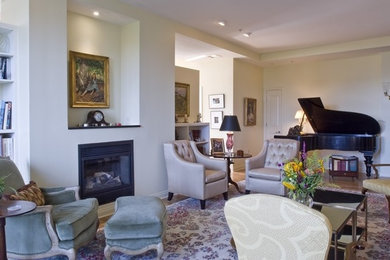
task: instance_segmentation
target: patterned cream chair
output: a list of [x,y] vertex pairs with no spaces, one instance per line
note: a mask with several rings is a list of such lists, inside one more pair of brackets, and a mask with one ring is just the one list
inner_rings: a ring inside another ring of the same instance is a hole
[[389,166],[390,166],[390,164],[372,164],[373,169],[375,173],[374,178],[370,179],[363,180],[363,184],[362,193],[364,194],[368,191],[373,191],[379,193],[384,194],[387,200],[388,204],[389,217],[388,221],[390,224],[390,178],[379,178],[379,174],[378,167]]
[[255,156],[245,160],[245,165],[246,177],[245,181],[247,195],[252,191],[257,192],[278,195],[286,195],[286,190],[282,183],[283,176],[280,170],[281,168],[281,164],[298,156],[299,148],[299,142],[291,139],[271,139],[265,141],[261,152]]
[[304,205],[287,198],[279,196],[267,194],[252,194],[234,198],[226,202],[224,210],[227,222],[233,237],[239,259],[303,259],[310,260],[327,259],[331,241],[332,228],[328,219],[321,213]]
[[227,160],[211,158],[200,153],[197,148],[195,142],[184,140],[179,140],[164,144],[164,153],[168,178],[168,200],[172,199],[174,193],[180,194],[200,200],[201,209],[205,209],[205,200],[214,197],[218,195],[223,194],[225,200],[228,200],[228,188],[227,165]]

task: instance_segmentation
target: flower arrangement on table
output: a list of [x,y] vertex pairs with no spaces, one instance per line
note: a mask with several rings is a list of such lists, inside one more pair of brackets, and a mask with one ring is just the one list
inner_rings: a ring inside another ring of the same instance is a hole
[[323,184],[323,180],[324,166],[323,160],[319,158],[317,152],[313,152],[309,157],[305,150],[305,144],[303,144],[303,150],[300,155],[300,159],[296,158],[290,161],[283,164],[283,169],[284,177],[282,182],[284,186],[288,189],[288,194],[291,199],[298,201],[305,204],[311,204],[306,200],[310,200],[309,196],[313,196],[315,189]]

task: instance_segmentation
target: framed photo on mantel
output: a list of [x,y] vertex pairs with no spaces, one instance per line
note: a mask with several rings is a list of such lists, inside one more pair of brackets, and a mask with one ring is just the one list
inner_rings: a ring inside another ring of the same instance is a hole
[[69,52],[70,64],[70,69],[69,71],[70,77],[71,107],[78,108],[88,108],[92,107],[97,108],[109,108],[109,57],[100,56],[77,52],[71,51]]

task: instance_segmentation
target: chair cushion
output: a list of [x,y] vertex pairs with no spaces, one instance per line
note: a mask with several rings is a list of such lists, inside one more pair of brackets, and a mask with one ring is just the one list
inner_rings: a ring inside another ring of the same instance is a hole
[[368,180],[363,180],[363,187],[369,190],[384,194],[390,196],[390,179],[366,179]]
[[117,199],[116,202],[116,211],[112,217],[107,222],[104,229],[106,239],[137,239],[161,237],[164,231],[165,220],[166,216],[166,208],[160,198],[149,196],[125,196]]
[[255,168],[257,169],[253,169],[248,172],[248,177],[253,178],[268,180],[275,181],[280,181],[282,176],[280,171],[279,169],[271,168]]
[[225,178],[226,174],[225,171],[215,170],[207,170],[206,168],[205,172],[206,178],[205,183],[211,183]]
[[192,150],[190,143],[186,140],[176,140],[178,141],[174,141],[174,143],[175,149],[178,155],[183,159],[190,162],[196,162],[196,159],[193,151]]
[[34,202],[37,206],[40,206],[45,205],[45,198],[43,194],[40,189],[34,181],[30,181],[30,183],[18,189],[15,194],[13,194],[9,195],[9,199],[14,200],[22,200]]
[[298,150],[297,143],[295,142],[291,142],[290,140],[276,139],[272,139],[268,141],[268,143],[267,152],[265,162],[265,166],[263,167],[270,168],[280,168],[280,164],[295,157]]
[[93,198],[86,199],[66,203],[53,206],[52,215],[54,223],[58,236],[60,240],[71,240],[75,239],[78,235],[88,228],[95,222],[97,218],[98,203],[97,199]]

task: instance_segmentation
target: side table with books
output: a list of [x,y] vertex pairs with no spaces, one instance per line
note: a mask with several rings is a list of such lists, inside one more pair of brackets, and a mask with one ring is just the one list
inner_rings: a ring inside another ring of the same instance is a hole
[[329,158],[329,175],[332,177],[337,176],[358,177],[358,157],[354,156],[335,155],[331,155]]

